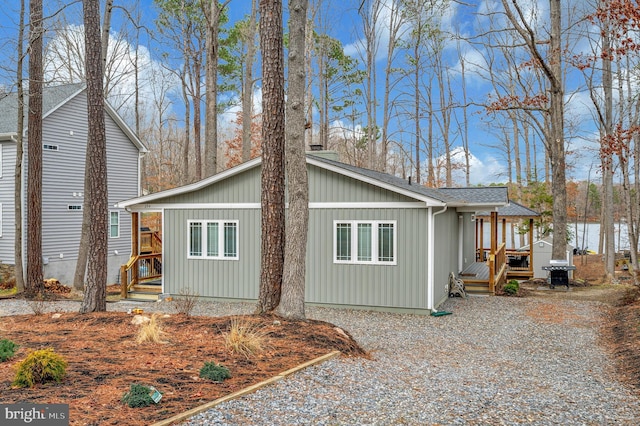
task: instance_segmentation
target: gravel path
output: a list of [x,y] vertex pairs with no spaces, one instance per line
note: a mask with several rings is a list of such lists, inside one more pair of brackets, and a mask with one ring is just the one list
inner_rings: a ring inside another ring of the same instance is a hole
[[[454,314],[440,317],[377,313],[362,311],[309,308],[307,314],[311,318],[328,321],[347,329],[365,349],[372,353],[374,360],[337,358],[307,369],[275,384],[191,418],[185,425],[545,425],[640,425],[640,396],[616,381],[611,360],[598,337],[598,327],[606,318],[606,309],[599,303],[529,298],[473,297],[466,300],[452,299],[442,308]],[[197,306],[197,314],[222,315],[252,312],[253,305],[242,304],[202,303]],[[0,315],[32,312],[24,301],[0,301]],[[78,303],[64,302],[49,306],[50,310],[78,310]],[[126,303],[109,304],[109,310],[127,310],[134,305]],[[145,311],[163,308],[161,304],[145,305]]]

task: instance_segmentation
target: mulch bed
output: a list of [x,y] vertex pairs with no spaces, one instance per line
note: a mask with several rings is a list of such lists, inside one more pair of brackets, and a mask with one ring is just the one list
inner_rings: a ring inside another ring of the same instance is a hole
[[636,288],[629,291],[627,297],[622,301],[620,306],[615,307],[611,309],[611,320],[607,327],[604,327],[603,335],[608,342],[607,346],[616,360],[617,369],[620,374],[622,380],[628,383],[636,389],[640,395],[640,290]]
[[[230,329],[231,317],[189,317],[181,314],[158,318],[166,343],[136,343],[138,326],[131,323],[133,315],[116,312],[86,314],[70,313],[13,316],[0,318],[0,338],[8,338],[21,346],[13,358],[0,364],[0,403],[61,403],[70,405],[70,425],[146,425],[169,417],[257,383],[336,349],[348,356],[368,356],[348,333],[328,323],[317,321],[289,321],[273,316],[241,316],[242,320],[257,326],[267,334],[266,349],[258,355],[247,357],[231,352],[225,348],[223,335]],[[42,385],[32,388],[12,388],[11,383],[15,373],[15,365],[31,351],[51,347],[68,361],[67,375],[62,383]],[[120,401],[133,382],[156,387],[163,395],[159,404],[141,408],[130,408]],[[212,361],[222,364],[230,370],[232,377],[221,383],[214,383],[198,377],[203,363]]]

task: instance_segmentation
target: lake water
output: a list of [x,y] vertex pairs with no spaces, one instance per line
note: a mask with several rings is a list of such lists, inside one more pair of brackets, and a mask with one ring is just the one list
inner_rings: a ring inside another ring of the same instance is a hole
[[[583,223],[579,223],[576,230],[576,223],[570,223],[569,227],[573,235],[569,243],[572,247],[589,249],[597,252],[598,248],[598,244],[600,227],[599,223]],[[616,251],[625,250],[629,250],[629,243],[626,223],[617,223],[614,228],[615,234],[614,236]],[[517,248],[521,246],[520,241],[520,237],[516,233],[515,240],[515,244],[512,243],[511,238],[510,224],[507,222],[507,248]],[[488,247],[490,239],[490,229],[489,224],[485,222],[484,233],[484,245]],[[502,242],[501,228],[499,224],[499,231],[498,240]],[[523,246],[528,244],[527,239],[528,235],[525,235],[525,240]],[[539,240],[535,236],[534,230],[534,240]]]

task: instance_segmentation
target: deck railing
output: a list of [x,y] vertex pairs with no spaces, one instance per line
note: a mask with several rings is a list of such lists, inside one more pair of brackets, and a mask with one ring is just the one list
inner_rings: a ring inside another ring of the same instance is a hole
[[489,265],[489,292],[494,293],[497,286],[506,280],[507,265],[506,260],[506,244],[502,243],[498,248],[495,253],[490,255],[488,261]]
[[162,241],[160,236],[157,231],[140,231],[140,253],[150,253],[154,254],[162,252]]
[[154,254],[142,254],[131,258],[127,264],[121,266],[121,297],[126,298],[128,293],[132,287],[141,282],[154,280],[162,277],[162,253],[156,253]]

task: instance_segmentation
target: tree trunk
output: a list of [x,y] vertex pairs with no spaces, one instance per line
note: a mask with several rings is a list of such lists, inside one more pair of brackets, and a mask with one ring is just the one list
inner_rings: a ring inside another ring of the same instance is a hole
[[107,254],[108,242],[108,206],[105,119],[102,63],[101,58],[101,47],[99,5],[99,0],[84,0],[83,5],[84,12],[87,94],[88,122],[88,135],[86,157],[85,190],[90,193],[89,206],[85,198],[85,208],[89,208],[91,216],[88,244],[90,248],[88,260],[86,285],[80,313],[106,311]]
[[27,297],[34,297],[43,291],[42,231],[41,226],[42,210],[42,100],[43,60],[42,56],[43,44],[43,19],[42,0],[30,0],[30,43],[29,66],[29,99],[28,128],[28,179],[27,196],[28,200],[27,219],[27,266],[25,286],[25,293]]
[[17,51],[18,55],[16,76],[17,84],[18,111],[17,116],[16,149],[16,156],[14,180],[15,233],[14,248],[14,271],[17,293],[22,293],[25,289],[25,285],[23,265],[22,239],[23,227],[23,200],[22,196],[23,182],[22,166],[23,160],[24,106],[23,70],[24,56],[24,34],[25,0],[20,0],[19,29],[17,43]]
[[[205,6],[208,23],[206,39],[206,94],[205,119],[204,178],[214,175],[217,171],[217,89],[219,46],[218,37],[219,33],[220,7],[217,0],[212,0],[209,7]],[[194,125],[196,120],[194,116]]]
[[260,5],[260,35],[262,51],[263,101],[262,154],[261,197],[261,266],[259,296],[256,313],[260,314],[273,312],[280,303],[284,256],[285,234],[285,218],[284,139],[284,70],[283,49],[282,4],[281,0],[261,0]]
[[288,78],[285,145],[286,159],[286,169],[288,180],[289,207],[286,231],[286,239],[281,301],[277,312],[286,318],[305,319],[305,299],[306,247],[307,249],[309,192],[305,150],[305,111],[304,107],[305,91],[305,38],[308,0],[289,0],[289,25]]

